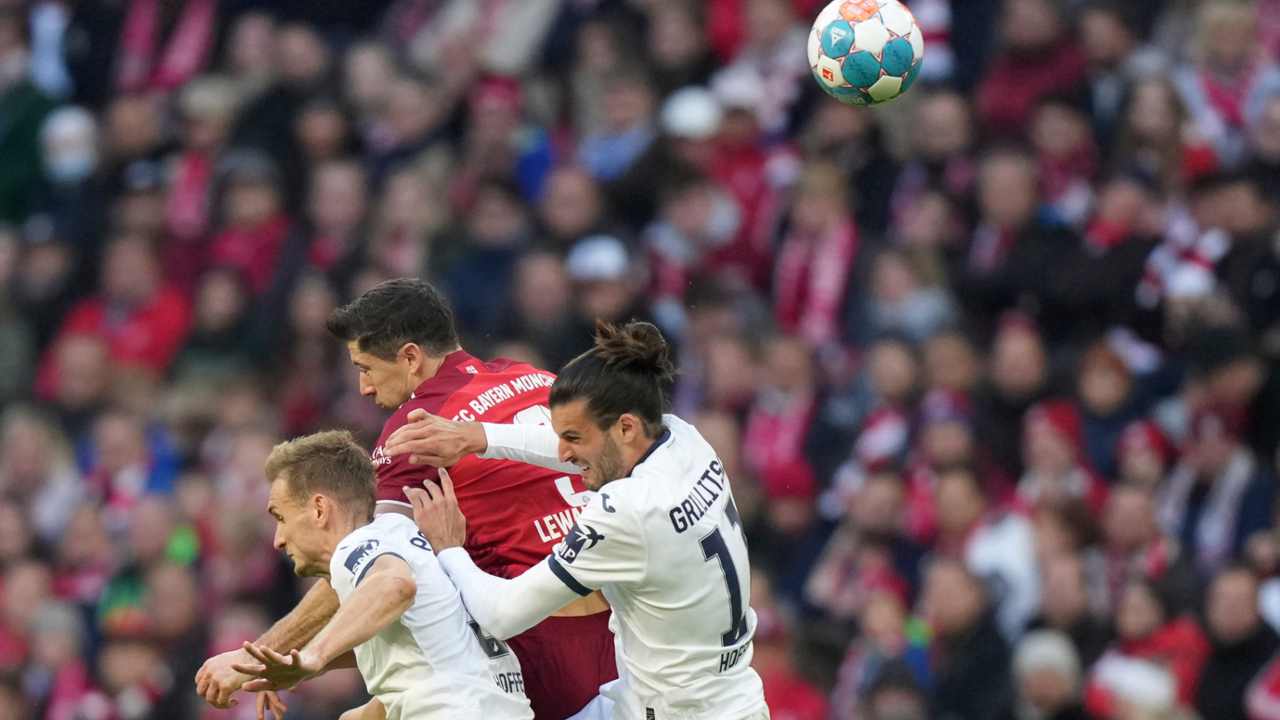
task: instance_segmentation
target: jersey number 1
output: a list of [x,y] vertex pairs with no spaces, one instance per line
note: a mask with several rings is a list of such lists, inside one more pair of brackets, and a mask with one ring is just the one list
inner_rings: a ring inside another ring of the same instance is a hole
[[722,643],[725,648],[736,645],[747,632],[747,621],[743,606],[741,588],[735,564],[720,529],[716,529],[701,539],[701,545],[705,560],[709,561],[714,558],[718,560],[724,576],[728,592],[730,604],[731,624],[729,630],[722,634]]

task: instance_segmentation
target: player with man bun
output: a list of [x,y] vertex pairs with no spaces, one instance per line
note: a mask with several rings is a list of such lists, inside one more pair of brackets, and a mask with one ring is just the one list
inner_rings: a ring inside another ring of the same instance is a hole
[[467,527],[447,472],[440,472],[441,486],[424,482],[425,489],[406,488],[418,524],[477,621],[499,639],[519,634],[574,598],[601,590],[611,606],[619,679],[601,687],[601,695],[574,718],[753,720],[769,718],[760,680],[750,665],[757,617],[749,605],[749,559],[729,479],[716,453],[692,425],[664,411],[664,387],[674,376],[667,343],[653,324],[634,322],[622,327],[599,325],[594,347],[566,365],[550,389],[551,427],[456,422],[419,413],[386,441],[386,452],[447,467],[469,453],[523,461],[557,469],[575,468],[593,494],[570,534],[545,559],[516,577],[502,578],[480,571],[463,547]]

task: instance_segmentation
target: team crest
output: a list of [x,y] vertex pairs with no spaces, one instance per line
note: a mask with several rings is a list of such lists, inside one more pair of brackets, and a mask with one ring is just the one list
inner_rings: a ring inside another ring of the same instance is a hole
[[357,546],[348,556],[344,564],[348,571],[355,573],[357,566],[379,546],[379,541],[376,539],[370,539]]
[[559,557],[565,562],[571,564],[581,552],[592,548],[606,537],[599,533],[589,525],[575,524],[569,535],[562,544],[558,552]]

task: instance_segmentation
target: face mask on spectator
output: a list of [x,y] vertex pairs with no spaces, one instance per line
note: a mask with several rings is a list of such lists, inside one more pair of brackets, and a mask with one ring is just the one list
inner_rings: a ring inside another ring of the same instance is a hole
[[77,183],[88,177],[93,171],[97,161],[96,154],[90,150],[57,153],[51,156],[46,160],[48,176],[55,182],[61,184]]

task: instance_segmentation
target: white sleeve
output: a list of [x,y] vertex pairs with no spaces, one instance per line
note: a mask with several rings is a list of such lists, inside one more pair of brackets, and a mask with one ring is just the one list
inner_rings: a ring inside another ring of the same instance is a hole
[[550,425],[517,423],[507,424],[481,423],[486,436],[487,447],[485,451],[477,456],[486,459],[501,459],[518,461],[572,474],[577,474],[581,471],[576,465],[560,461],[558,447],[559,439]]
[[643,536],[643,526],[622,492],[606,489],[591,496],[572,529],[553,550],[548,562],[551,569],[563,582],[580,595],[584,596],[606,584],[623,585],[639,582],[645,576],[647,565],[647,549]]
[[457,588],[470,615],[489,634],[504,641],[530,628],[577,598],[577,594],[556,576],[545,560],[515,578],[506,579],[488,574],[478,568],[464,549],[456,547],[441,551],[436,557]]

